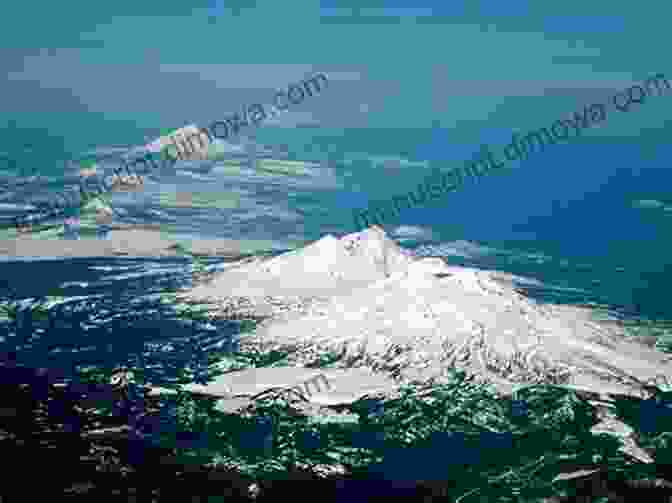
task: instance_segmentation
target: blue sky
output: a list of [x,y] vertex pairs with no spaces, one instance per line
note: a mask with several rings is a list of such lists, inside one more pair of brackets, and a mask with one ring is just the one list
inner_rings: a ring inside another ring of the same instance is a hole
[[[2,83],[5,115],[67,117],[70,122],[83,115],[82,126],[107,121],[132,122],[142,129],[177,127],[191,121],[210,122],[239,109],[241,103],[267,102],[274,91],[315,72],[324,72],[331,78],[329,91],[294,108],[280,125],[316,122],[327,128],[425,128],[441,124],[456,142],[473,143],[484,130],[538,128],[593,102],[597,102],[654,73],[668,71],[664,36],[672,8],[665,2],[583,1],[546,2],[496,1],[443,2],[321,2],[297,0],[290,2],[257,1],[161,2],[121,2],[107,4],[73,1],[63,4],[19,2],[6,5],[0,24],[6,78]],[[659,98],[654,105],[608,120],[608,126],[591,132],[591,136],[637,136],[643,130],[663,127],[671,101]],[[100,137],[100,143],[114,142],[114,138]]]

